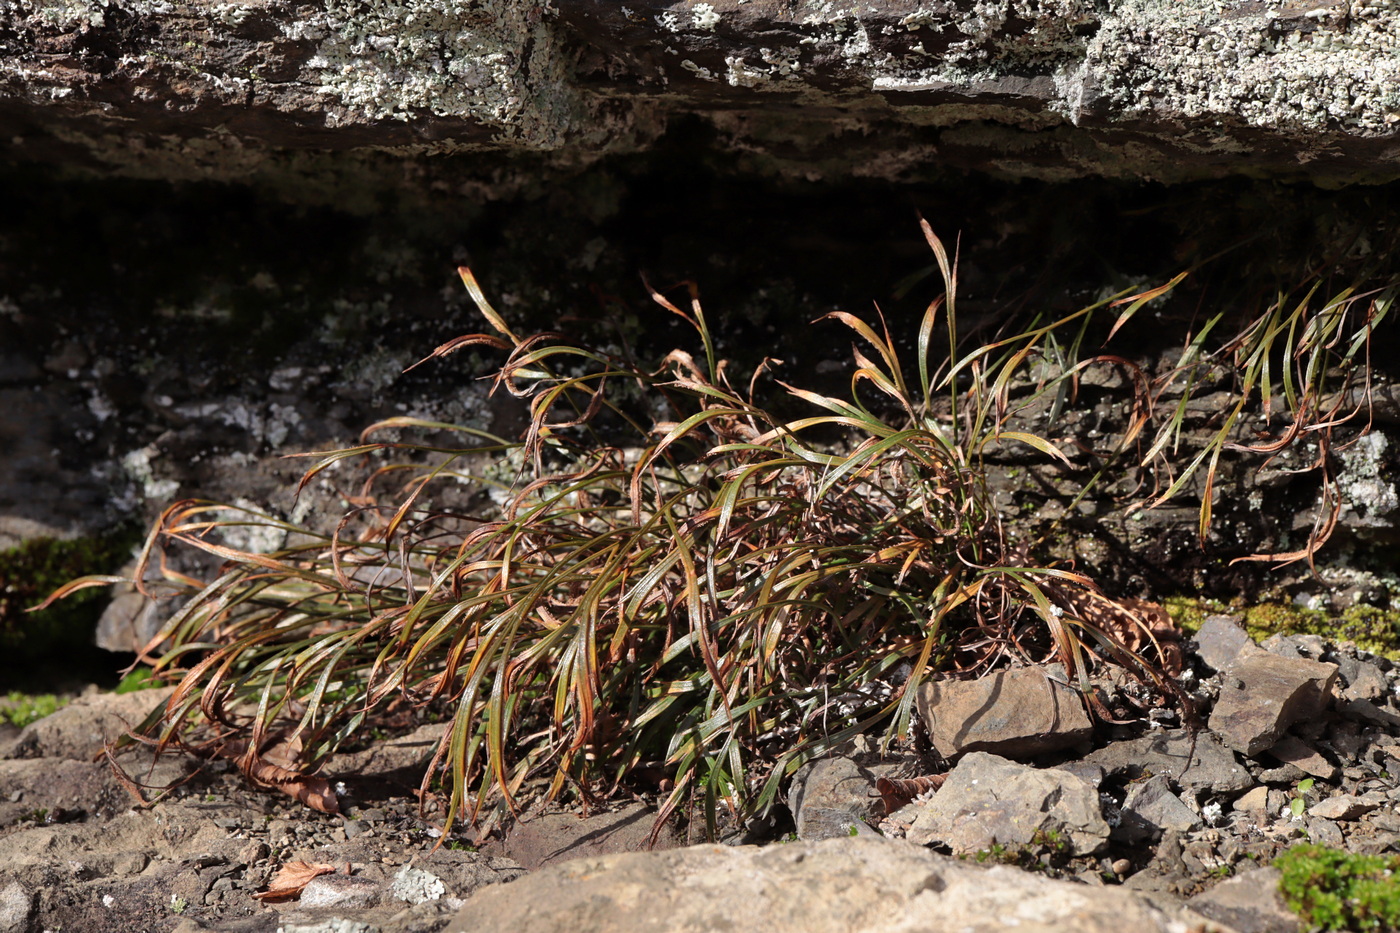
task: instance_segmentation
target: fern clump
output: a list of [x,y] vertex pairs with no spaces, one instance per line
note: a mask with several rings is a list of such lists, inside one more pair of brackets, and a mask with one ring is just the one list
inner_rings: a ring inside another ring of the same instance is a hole
[[[1061,319],[963,353],[957,332],[955,264],[925,223],[945,289],[920,320],[911,373],[887,330],[840,312],[828,316],[858,337],[849,392],[840,398],[776,383],[811,413],[781,418],[761,401],[771,360],[737,388],[719,357],[693,286],[686,309],[655,291],[655,301],[691,326],[700,353],[674,350],[657,367],[575,344],[557,334],[516,335],[463,268],[462,279],[493,330],[444,343],[424,363],[466,347],[502,354],[494,385],[530,403],[529,427],[518,440],[422,419],[394,418],[367,428],[358,447],[319,453],[303,484],[337,463],[381,458],[335,532],[323,533],[217,503],[187,500],[169,507],[147,541],[136,580],[166,547],[191,548],[224,561],[216,576],[198,580],[165,568],[163,586],[188,600],[145,653],[157,676],[179,683],[171,699],[138,730],[156,744],[234,758],[246,773],[266,783],[298,787],[377,710],[391,703],[445,708],[450,725],[422,782],[425,801],[442,781],[446,819],[475,819],[567,792],[588,800],[628,791],[654,796],[662,815],[694,801],[712,825],[721,806],[742,818],[773,805],[788,774],[856,734],[881,729],[889,740],[908,735],[916,687],[935,671],[971,676],[1009,662],[1063,661],[1097,711],[1088,670],[1108,659],[1145,681],[1158,698],[1174,694],[1146,613],[1103,596],[1086,577],[1063,567],[1041,566],[1009,542],[987,484],[987,451],[1013,444],[1067,465],[1070,459],[1048,437],[1011,427],[1023,412],[1058,409],[1084,368],[1120,358],[1077,357],[1089,318],[1122,305],[1114,330],[1177,282],[1137,294],[1119,293]],[[500,508],[476,512],[432,506],[440,485],[487,485],[471,468],[485,459],[519,465]],[[255,554],[219,542],[221,529],[252,524],[287,532],[286,548]],[[1153,416],[1154,396],[1143,377],[1133,418],[1090,482],[1133,447]],[[1148,456],[1175,449],[1180,416],[1161,428]],[[391,430],[421,433],[420,443],[380,440]],[[1186,473],[1215,460],[1197,452]]]

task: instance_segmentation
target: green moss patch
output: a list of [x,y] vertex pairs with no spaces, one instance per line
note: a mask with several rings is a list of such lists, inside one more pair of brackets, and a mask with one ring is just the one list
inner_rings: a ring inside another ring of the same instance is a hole
[[12,691],[7,695],[0,698],[0,722],[7,722],[17,727],[22,728],[35,721],[51,714],[69,702],[68,698],[60,697],[53,694],[25,694],[18,691]]
[[1186,597],[1172,597],[1164,600],[1165,608],[1176,623],[1189,633],[1195,633],[1209,615],[1223,613],[1238,617],[1252,638],[1260,642],[1274,634],[1315,634],[1332,641],[1349,641],[1366,651],[1396,660],[1400,658],[1400,610],[1361,605],[1352,607],[1339,614],[1278,603],[1263,603],[1245,607],[1230,605],[1214,600]]
[[1400,865],[1400,856],[1364,855],[1309,844],[1294,846],[1273,863],[1281,871],[1280,889],[1288,905],[1317,931],[1338,931],[1391,930],[1400,928]]
[[97,589],[83,591],[40,612],[28,612],[54,590],[73,579],[82,575],[115,573],[130,557],[136,534],[125,527],[107,535],[69,540],[39,538],[0,552],[0,651],[5,661],[0,662],[0,676],[18,674],[51,656],[90,646],[100,612],[110,594]]

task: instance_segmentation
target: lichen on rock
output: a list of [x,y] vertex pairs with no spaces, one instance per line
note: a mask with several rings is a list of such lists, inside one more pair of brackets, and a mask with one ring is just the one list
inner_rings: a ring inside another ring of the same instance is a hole
[[563,144],[567,130],[574,128],[584,110],[576,92],[567,85],[552,30],[544,23],[548,2],[483,2],[479,0],[377,0],[369,4],[339,0],[328,0],[322,9],[314,10],[286,27],[288,37],[318,39],[315,55],[307,63],[320,80],[319,91],[369,119],[410,120],[423,113],[441,117],[465,117],[498,129],[500,139],[516,139],[532,148],[551,149]]

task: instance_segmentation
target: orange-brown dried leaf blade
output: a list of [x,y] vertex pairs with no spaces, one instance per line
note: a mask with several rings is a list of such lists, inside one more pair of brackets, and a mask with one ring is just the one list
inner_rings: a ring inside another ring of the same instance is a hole
[[335,866],[321,863],[309,863],[302,861],[292,861],[284,864],[270,881],[267,890],[253,895],[260,900],[280,900],[298,897],[306,885],[317,876],[336,871]]
[[876,783],[876,789],[881,797],[885,814],[889,815],[910,803],[917,797],[929,791],[937,791],[946,782],[947,772],[906,779],[879,778]]
[[330,814],[339,814],[338,800],[328,780],[324,777],[304,775],[261,760],[255,760],[245,771],[254,781],[276,788],[312,808]]
[[[249,755],[247,743],[235,741],[224,744],[217,754],[234,761],[242,772],[255,782],[265,786],[276,788],[312,808],[330,814],[339,814],[338,800],[328,780],[323,777],[307,775],[272,762],[261,756]],[[275,753],[279,747],[274,746]]]
[[277,785],[278,789],[292,796],[304,804],[324,813],[335,815],[339,813],[338,800],[328,780],[323,777],[307,777],[291,782]]

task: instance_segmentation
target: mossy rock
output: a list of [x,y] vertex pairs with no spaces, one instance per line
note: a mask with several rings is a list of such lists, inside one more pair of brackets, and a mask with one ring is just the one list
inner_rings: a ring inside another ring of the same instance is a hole
[[131,558],[131,551],[138,538],[134,529],[125,527],[100,536],[72,539],[35,538],[0,553],[0,638],[0,681],[14,683],[47,661],[62,657],[70,658],[75,650],[86,652],[92,644],[97,622],[108,595],[98,587],[81,591],[41,611],[29,612],[54,590],[73,579],[88,574],[113,574]]
[[1400,661],[1400,610],[1364,605],[1353,606],[1340,613],[1303,608],[1282,603],[1263,603],[1242,607],[1204,599],[1185,597],[1174,597],[1164,600],[1164,605],[1174,621],[1190,634],[1196,632],[1208,616],[1222,612],[1240,618],[1245,629],[1255,641],[1260,642],[1275,634],[1310,634],[1320,636],[1330,641],[1348,641],[1373,654]]

